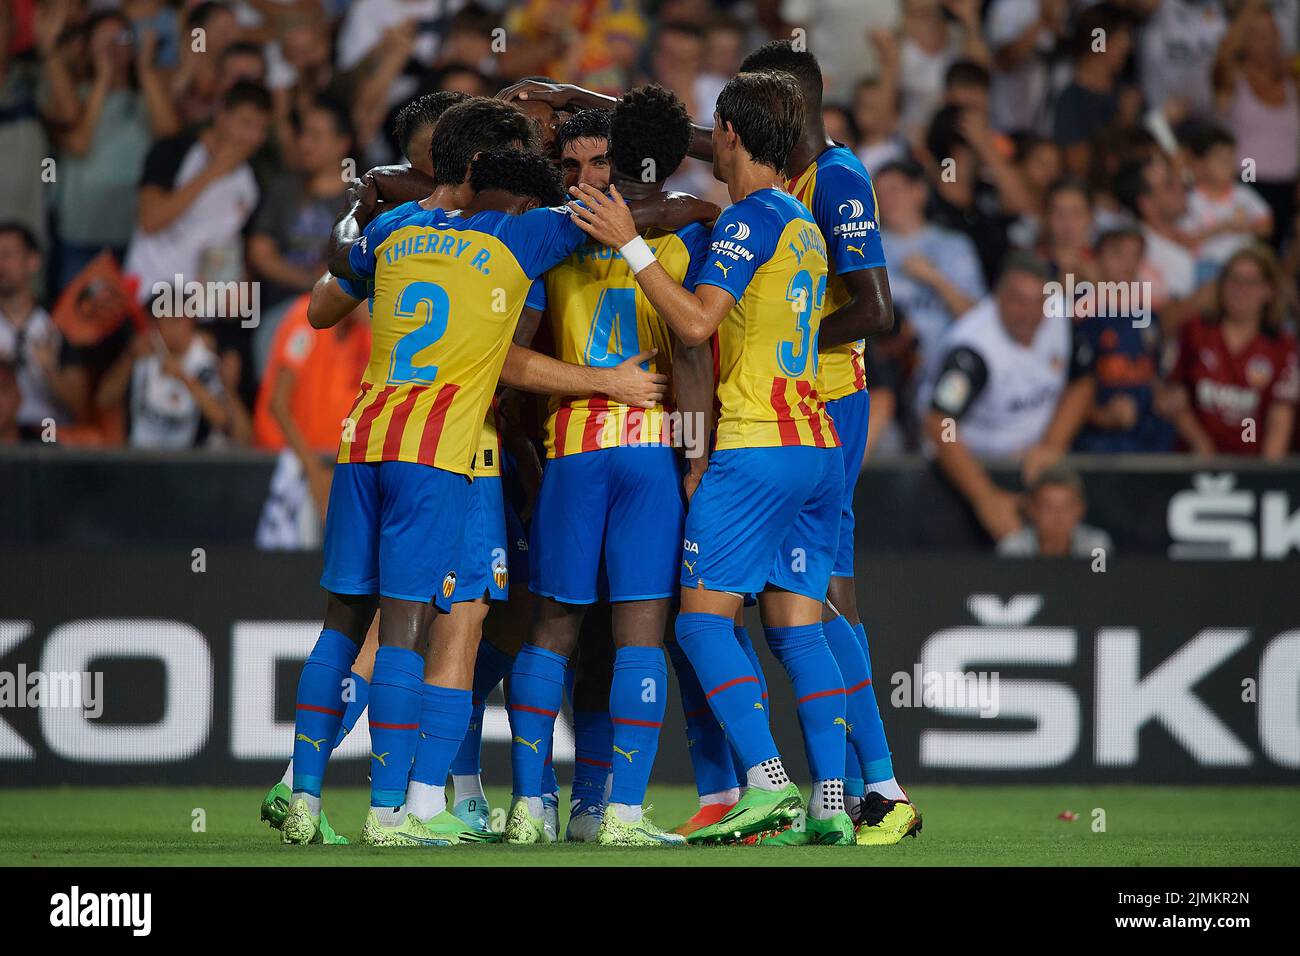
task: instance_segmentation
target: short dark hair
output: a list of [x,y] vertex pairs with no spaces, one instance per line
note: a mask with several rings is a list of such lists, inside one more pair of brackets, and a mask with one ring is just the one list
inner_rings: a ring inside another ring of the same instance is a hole
[[427,126],[434,127],[442,115],[451,107],[470,99],[469,94],[457,91],[439,91],[419,95],[404,105],[395,116],[393,132],[402,154],[409,159],[409,147],[417,132]]
[[1097,237],[1094,243],[1094,251],[1100,253],[1105,246],[1117,242],[1129,239],[1137,240],[1145,249],[1146,237],[1141,228],[1134,224],[1121,223],[1104,229]]
[[26,224],[17,220],[5,220],[0,222],[0,236],[13,234],[18,236],[21,242],[29,253],[41,253],[41,247],[34,231]]
[[926,132],[925,143],[927,151],[939,162],[951,157],[955,146],[969,146],[960,128],[960,121],[964,108],[950,103],[936,111]]
[[1198,122],[1185,129],[1184,134],[1179,136],[1180,141],[1184,143],[1191,153],[1198,158],[1204,158],[1212,149],[1222,146],[1235,146],[1237,141],[1234,135],[1227,130],[1214,124]]
[[265,62],[266,58],[264,50],[261,46],[247,41],[237,41],[232,43],[222,51],[221,58],[223,62],[231,57],[239,55],[255,56]]
[[661,182],[673,174],[687,155],[692,135],[691,118],[682,100],[673,92],[657,84],[649,84],[626,92],[615,107],[610,127],[611,143],[610,157],[614,168],[627,177],[642,180],[647,159],[653,163],[654,181]]
[[990,86],[991,78],[989,70],[984,66],[976,61],[965,59],[961,59],[952,63],[947,69],[944,79],[944,89],[949,89],[954,86],[979,86],[986,89]]
[[789,156],[802,132],[804,124],[804,98],[798,81],[792,75],[782,72],[741,72],[728,81],[718,96],[716,108],[719,124],[723,126],[730,123],[754,161],[782,172],[786,171]]
[[998,279],[999,286],[1009,275],[1016,273],[1030,274],[1044,282],[1051,281],[1055,277],[1052,269],[1044,260],[1031,252],[1024,250],[1012,250],[1003,260]]
[[1114,34],[1133,29],[1133,19],[1125,10],[1106,0],[1102,1],[1082,11],[1078,16],[1068,44],[1070,55],[1077,60],[1092,52],[1093,37],[1095,32],[1101,30],[1103,36],[1108,38]]
[[1134,215],[1140,218],[1139,200],[1152,191],[1147,175],[1148,167],[1154,162],[1165,161],[1155,156],[1131,160],[1120,167],[1113,180],[1112,191],[1117,201]]
[[889,173],[896,173],[911,182],[925,182],[927,177],[923,166],[914,159],[906,158],[887,163],[878,169],[875,174],[877,179]]
[[586,109],[573,114],[558,128],[556,135],[556,148],[561,151],[569,143],[578,139],[610,139],[611,115],[609,111],[604,109]]
[[486,149],[477,155],[470,168],[470,186],[477,193],[492,189],[500,190],[517,196],[535,199],[541,206],[558,206],[564,203],[563,182],[559,172],[546,158],[534,150],[508,146]]
[[512,105],[491,98],[473,98],[447,109],[436,124],[430,146],[434,185],[457,185],[464,181],[474,154],[518,143],[531,150],[537,144],[534,126],[524,114]]
[[1081,501],[1086,500],[1083,482],[1079,474],[1067,468],[1058,465],[1045,469],[1030,485],[1028,493],[1032,496],[1042,489],[1049,487],[1064,487],[1074,492]]
[[820,105],[823,87],[823,76],[816,57],[805,50],[796,50],[791,40],[783,39],[768,42],[752,52],[742,61],[739,72],[783,72],[792,75],[799,83],[809,106],[816,107]]
[[[336,97],[328,94],[320,94],[314,98],[310,109],[326,113],[330,118],[335,130],[336,135],[348,139],[350,150],[355,139],[355,134],[347,105]],[[298,124],[300,125],[303,117],[298,116]]]
[[1093,207],[1093,196],[1086,182],[1071,176],[1065,176],[1054,181],[1047,187],[1044,204],[1044,208],[1049,207],[1055,198],[1062,193],[1075,192],[1081,195],[1089,207]]
[[223,97],[221,105],[222,111],[228,111],[246,105],[251,106],[263,112],[271,113],[272,109],[272,98],[266,87],[260,84],[249,81],[239,81],[232,85]]

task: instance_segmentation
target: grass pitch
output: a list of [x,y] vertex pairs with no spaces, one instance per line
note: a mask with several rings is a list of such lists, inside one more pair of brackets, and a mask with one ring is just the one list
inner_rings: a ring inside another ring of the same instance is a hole
[[[280,847],[277,834],[257,819],[262,790],[251,788],[157,788],[151,787],[10,789],[0,792],[0,866],[447,865],[549,866],[759,865],[878,866],[1293,866],[1300,865],[1300,787],[976,787],[932,786],[911,790],[923,814],[924,832],[898,846],[879,848],[765,848],[745,847],[630,850],[565,844],[533,847],[483,846],[382,851],[359,847]],[[355,838],[364,815],[367,793],[361,788],[335,788],[326,793],[326,808],[337,830]],[[673,826],[695,811],[695,795],[689,787],[651,787],[655,820]],[[493,807],[506,807],[505,790],[489,788]],[[1065,810],[1079,814],[1072,822],[1058,818]]]

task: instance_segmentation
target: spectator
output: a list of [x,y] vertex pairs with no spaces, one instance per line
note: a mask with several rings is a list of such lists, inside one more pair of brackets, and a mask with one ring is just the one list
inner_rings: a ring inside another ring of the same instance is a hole
[[[1072,305],[1076,317],[1069,386],[1040,444],[1026,456],[1023,472],[1030,480],[1071,448],[1082,453],[1144,453],[1169,451],[1173,446],[1174,430],[1163,414],[1168,405],[1160,373],[1162,346],[1161,326],[1152,315],[1139,278],[1144,246],[1143,232],[1135,226],[1107,231],[1098,240],[1096,250],[1097,295]],[[1081,307],[1091,310],[1080,316]]]
[[1191,164],[1195,184],[1188,198],[1188,209],[1180,225],[1187,242],[1197,250],[1197,282],[1212,280],[1230,256],[1251,241],[1252,237],[1267,238],[1272,234],[1272,215],[1268,206],[1251,187],[1241,182],[1235,139],[1223,129],[1210,127],[1196,130],[1189,138],[1188,147],[1193,158]]
[[185,27],[186,36],[192,38],[198,30],[203,44],[192,42],[181,44],[180,66],[171,83],[180,116],[186,127],[210,122],[225,93],[234,82],[245,80],[262,84],[266,82],[267,62],[260,43],[240,40],[240,26],[235,14],[227,4],[207,0],[189,9]]
[[859,134],[851,112],[842,106],[831,104],[825,104],[822,111],[823,120],[828,136],[834,141],[856,151],[859,139]]
[[986,293],[979,257],[968,236],[927,222],[924,213],[928,191],[923,170],[917,162],[892,163],[880,169],[874,178],[886,257],[891,266],[891,289],[894,303],[902,308],[918,338],[922,361],[937,354],[940,342],[954,321],[972,308]]
[[980,256],[986,282],[990,282],[996,277],[1008,245],[1008,228],[1013,219],[1005,207],[997,186],[985,177],[981,159],[994,149],[987,140],[981,143],[982,153],[974,148],[962,129],[965,122],[971,130],[980,124],[980,117],[972,110],[950,105],[939,110],[932,122],[925,141],[925,148],[931,159],[931,183],[933,187],[926,218],[939,226],[964,233],[970,238]]
[[1223,454],[1259,456],[1273,461],[1285,455],[1290,445],[1300,391],[1296,338],[1281,327],[1277,261],[1269,249],[1254,243],[1231,255],[1218,280],[1216,309],[1209,316],[1191,320],[1182,328],[1169,379],[1175,390],[1175,425],[1185,445],[1198,455]]
[[724,17],[711,22],[705,32],[704,72],[697,78],[695,89],[695,102],[704,115],[712,116],[720,90],[738,70],[746,52],[746,31],[741,21]]
[[54,46],[46,58],[49,93],[44,112],[60,148],[54,205],[60,237],[57,288],[63,288],[105,247],[121,258],[130,238],[140,172],[152,138],[175,135],[180,126],[163,79],[154,66],[159,37],[151,29],[135,41],[129,21],[118,12],[110,11],[92,16],[84,29],[93,72],[90,83],[77,83],[65,47]]
[[158,142],[148,153],[141,182],[137,224],[126,259],[125,270],[139,278],[141,300],[151,299],[159,282],[170,287],[179,275],[184,281],[223,282],[243,279],[241,232],[258,203],[259,189],[247,160],[266,140],[270,119],[270,99],[265,88],[239,83],[229,91],[211,126],[195,134],[187,133]]
[[816,52],[825,81],[825,100],[846,101],[859,80],[877,75],[881,68],[874,45],[862,43],[863,38],[877,31],[896,32],[901,20],[901,0],[780,0],[779,8],[784,28],[772,32],[790,36],[791,28],[800,27],[806,31],[807,48]]
[[1031,248],[1037,243],[1041,227],[1041,220],[1051,186],[1060,178],[1062,171],[1062,159],[1059,147],[1049,138],[1025,132],[1013,138],[1012,164],[1024,198],[1023,204],[1018,208],[1019,218],[1009,227],[1009,237],[1012,244],[1021,248]]
[[[343,163],[353,148],[352,130],[344,109],[333,101],[322,98],[298,116],[292,152],[296,158],[296,170],[283,172],[268,190],[268,194],[252,222],[247,249],[250,274],[262,280],[261,303],[264,310],[273,310],[295,295],[309,291],[326,267],[328,237],[334,221],[347,207],[345,196],[347,185]],[[263,322],[258,335],[274,334],[273,323]]]
[[1277,23],[1267,5],[1259,0],[1248,0],[1240,8],[1220,46],[1214,67],[1214,84],[1219,111],[1238,143],[1238,162],[1249,160],[1254,164],[1253,187],[1271,208],[1273,229],[1270,240],[1277,250],[1289,236],[1295,215],[1297,182],[1300,172],[1300,94],[1296,86],[1300,62],[1287,60]]
[[901,121],[904,128],[911,131],[924,131],[935,111],[943,104],[945,80],[949,68],[960,58],[983,64],[988,62],[988,51],[982,40],[979,0],[905,0],[903,7],[903,27],[898,59]]
[[1220,41],[1228,26],[1220,0],[1161,0],[1143,26],[1139,49],[1143,99],[1148,107],[1163,111],[1171,100],[1180,100],[1180,110],[1204,117],[1211,116],[1214,108],[1211,81],[1212,67]]
[[944,82],[943,106],[953,106],[968,110],[987,117],[989,110],[989,96],[991,81],[991,75],[987,67],[978,62],[962,59],[953,63],[946,72]]
[[1091,199],[1085,186],[1079,180],[1063,179],[1052,185],[1048,192],[1042,231],[1036,253],[1047,262],[1061,282],[1068,276],[1073,276],[1076,283],[1095,279],[1092,245],[1093,220]]
[[[21,174],[0,177],[0,207],[5,218],[21,222],[42,245],[46,245],[46,211],[43,189],[33,187],[45,173],[49,150],[38,109],[38,90],[43,81],[41,62],[14,56],[17,12],[11,4],[0,5],[0,153],[13,170]],[[55,50],[58,33],[63,27],[63,4],[50,3],[37,8],[34,26],[39,51],[43,59]]]
[[1044,472],[1031,486],[1027,496],[1026,514],[1029,520],[1029,525],[999,540],[996,553],[1002,557],[1060,557],[1082,559],[1095,558],[1098,550],[1108,555],[1114,549],[1110,537],[1104,530],[1082,523],[1086,512],[1086,503],[1082,481],[1076,473],[1059,468]]
[[854,95],[853,118],[857,136],[856,154],[869,172],[907,158],[909,154],[908,143],[899,125],[896,88],[883,79],[869,79],[859,82]]
[[0,358],[14,369],[22,402],[17,412],[17,424],[28,433],[39,433],[48,422],[64,423],[69,420],[68,410],[76,401],[76,390],[71,376],[66,374],[60,363],[61,337],[50,316],[38,303],[34,294],[34,284],[41,267],[41,255],[34,236],[27,227],[17,222],[0,223]]
[[943,356],[919,393],[918,409],[938,467],[967,502],[988,534],[996,541],[1020,529],[1019,497],[995,485],[983,464],[990,459],[1021,457],[1042,440],[1064,391],[1070,347],[1070,321],[1063,310],[1046,316],[1044,308],[1044,284],[1052,277],[1046,264],[1024,253],[1011,253],[993,294],[957,321],[943,341]]
[[[1122,206],[1137,217],[1144,237],[1144,258],[1140,272],[1142,280],[1150,283],[1153,309],[1160,314],[1163,327],[1167,333],[1172,333],[1184,319],[1198,308],[1197,301],[1205,298],[1197,292],[1195,256],[1181,242],[1182,235],[1177,226],[1187,209],[1187,190],[1176,173],[1173,163],[1164,153],[1156,152],[1144,161],[1133,161],[1121,168],[1114,186],[1115,194]],[[1212,283],[1201,286],[1207,293],[1212,291]]]
[[1079,17],[1074,29],[1071,50],[1074,66],[1074,77],[1057,98],[1054,109],[1053,137],[1064,150],[1066,167],[1075,177],[1084,177],[1088,171],[1091,141],[1115,122],[1120,112],[1120,78],[1132,48],[1132,38],[1127,15],[1118,7],[1106,1],[1086,9]]
[[367,308],[364,304],[330,330],[314,331],[307,319],[308,294],[294,300],[276,334],[270,360],[259,391],[253,422],[254,443],[260,448],[283,451],[273,481],[274,492],[258,528],[258,546],[271,547],[288,542],[296,546],[311,546],[318,538],[328,503],[330,472],[320,456],[337,450],[341,425],[355,399],[357,384],[370,358],[370,335]]
[[1007,133],[1023,131],[1044,132],[1046,126],[1050,76],[1049,69],[1050,55],[1064,31],[1067,5],[1063,0],[993,0],[987,10],[985,24],[986,39],[992,55],[992,80],[990,90],[990,121],[994,128]]
[[128,443],[133,447],[166,450],[186,449],[213,442],[220,444],[219,435],[228,430],[232,438],[246,437],[235,433],[239,417],[232,406],[237,400],[226,391],[220,375],[217,356],[198,332],[196,319],[188,316],[162,314],[149,332],[137,335],[131,347],[111,367],[98,386],[97,403],[102,410],[125,404],[129,421]]

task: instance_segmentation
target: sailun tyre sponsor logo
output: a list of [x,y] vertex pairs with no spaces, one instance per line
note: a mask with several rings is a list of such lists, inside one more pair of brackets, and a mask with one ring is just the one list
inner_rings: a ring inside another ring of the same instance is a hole
[[849,210],[847,218],[854,220],[862,218],[865,211],[864,205],[859,199],[849,199],[837,208],[837,211],[842,217],[847,209]]
[[725,232],[738,242],[743,242],[747,240],[751,233],[749,225],[743,222],[732,222],[726,227]]

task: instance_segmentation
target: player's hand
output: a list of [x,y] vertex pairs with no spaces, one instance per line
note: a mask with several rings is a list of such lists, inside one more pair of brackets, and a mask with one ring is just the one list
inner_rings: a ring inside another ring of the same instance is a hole
[[549,83],[535,80],[522,80],[496,93],[496,98],[509,103],[517,99],[545,103],[555,109],[563,109],[569,104],[573,88],[566,84]]
[[618,365],[606,370],[604,393],[619,403],[633,407],[652,408],[662,404],[667,390],[668,376],[661,373],[645,371],[640,366],[642,362],[647,362],[657,353],[657,349],[650,349],[630,357]]
[[640,202],[657,202],[659,207],[654,225],[666,231],[676,231],[693,222],[713,223],[722,212],[716,204],[699,198],[685,192],[661,192],[657,197],[652,197]]
[[1105,418],[1109,427],[1116,430],[1129,430],[1136,426],[1139,416],[1139,410],[1135,399],[1129,394],[1119,393],[1112,396],[1108,401],[1105,407]]
[[1055,465],[1061,456],[1055,449],[1042,444],[1038,444],[1031,447],[1025,454],[1021,463],[1021,474],[1022,480],[1026,486],[1032,485],[1043,472]]
[[568,205],[579,228],[603,244],[615,248],[620,248],[638,236],[632,214],[616,187],[611,185],[609,198],[586,183],[570,188],[569,192],[579,201],[571,201]]
[[688,503],[689,503],[698,487],[703,476],[703,471],[697,471],[692,469],[687,471],[683,479],[683,488]]
[[1002,489],[997,489],[980,502],[975,511],[981,524],[993,539],[997,541],[1020,530],[1023,523],[1021,517],[1021,499],[1019,495]]
[[352,181],[347,190],[347,201],[349,206],[358,207],[355,216],[360,223],[368,223],[375,213],[380,199],[379,189],[373,176],[369,172],[360,179]]

